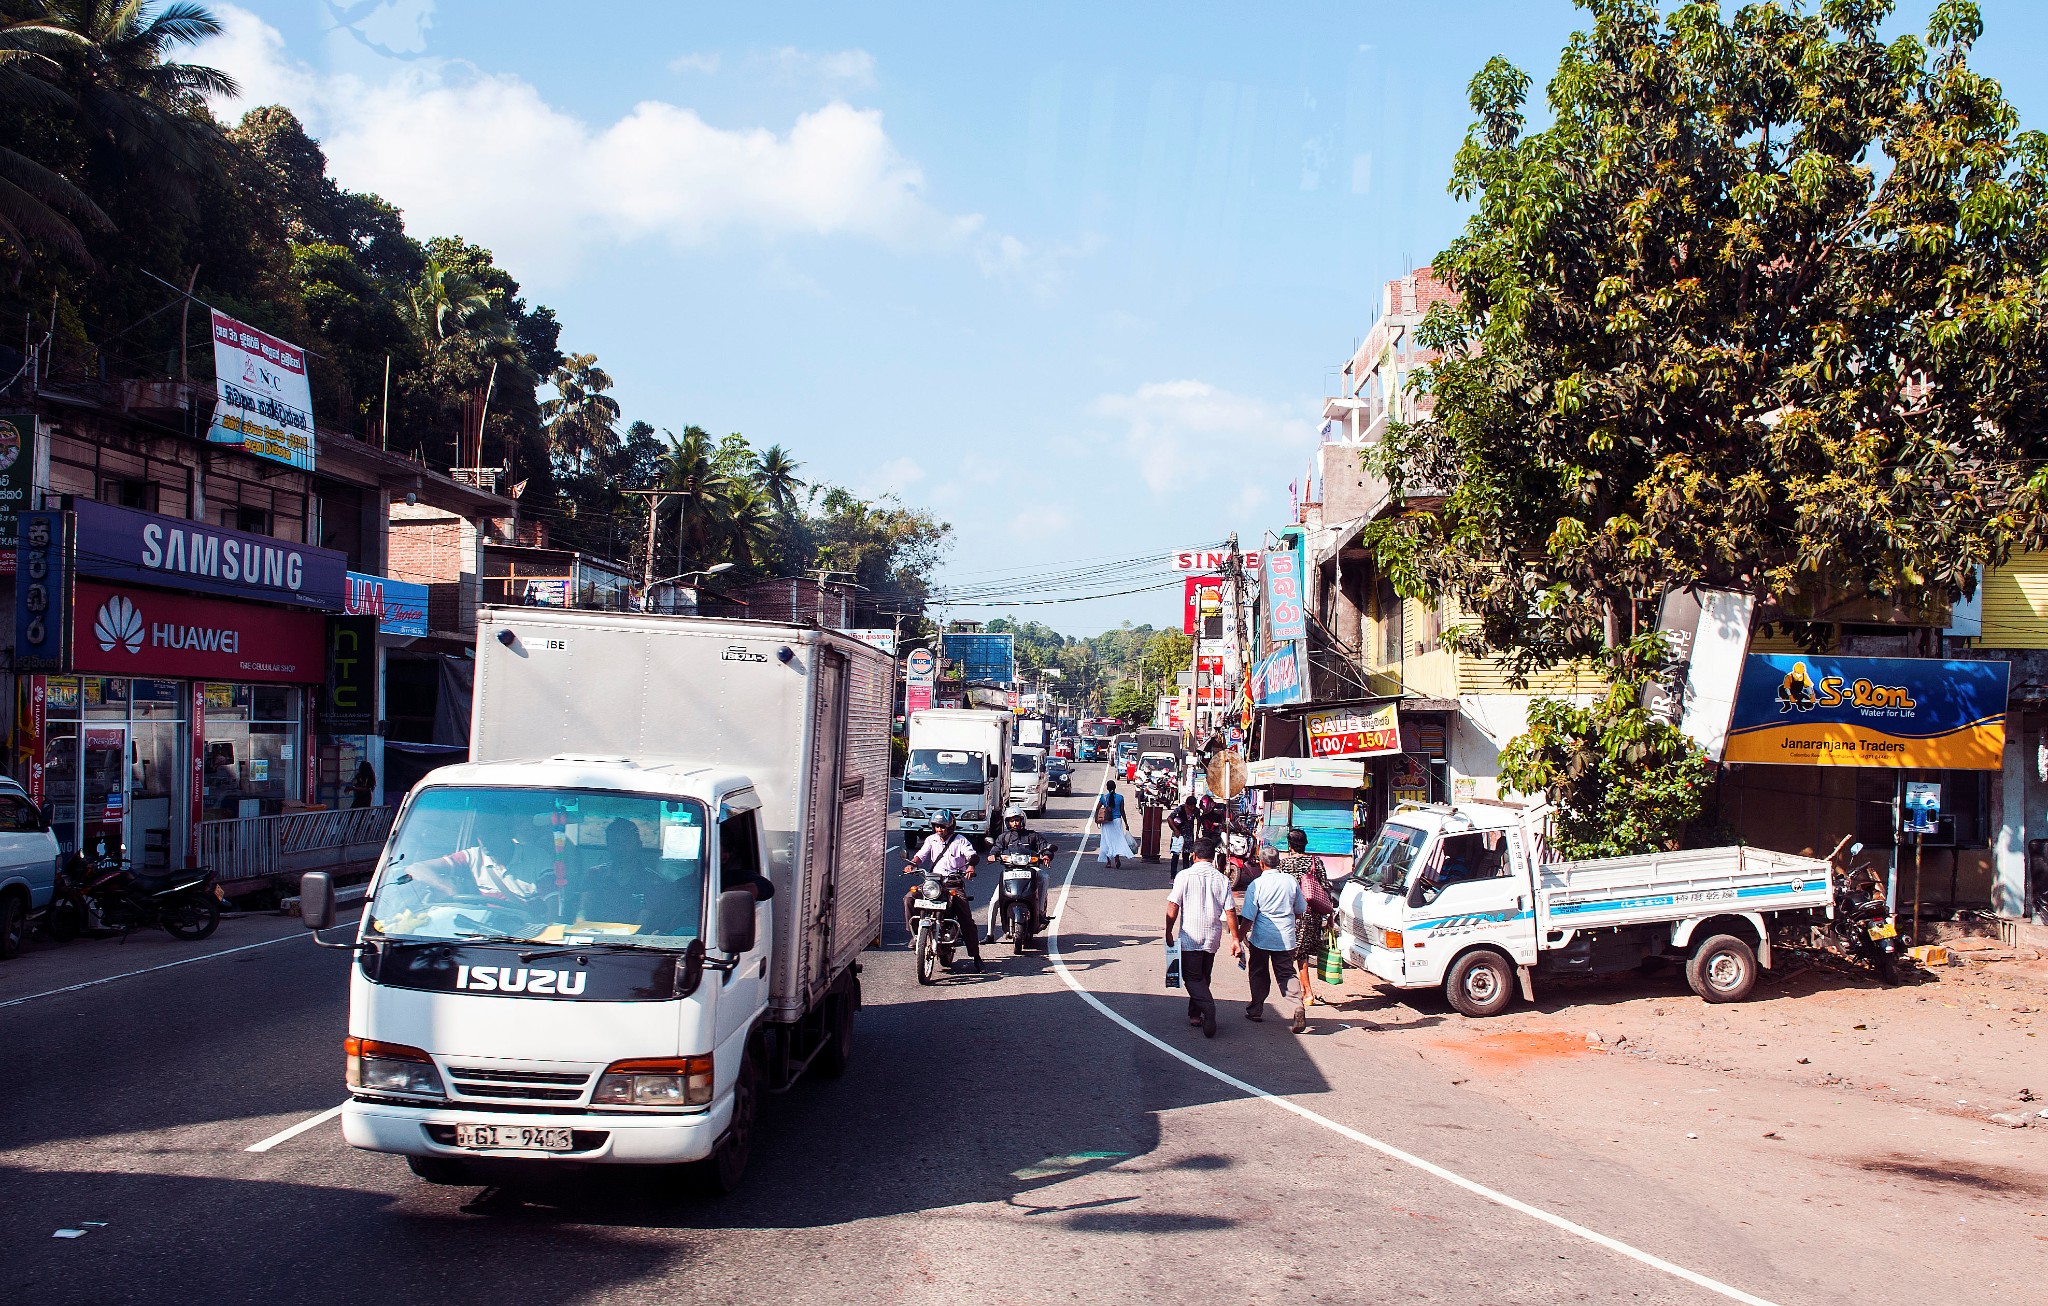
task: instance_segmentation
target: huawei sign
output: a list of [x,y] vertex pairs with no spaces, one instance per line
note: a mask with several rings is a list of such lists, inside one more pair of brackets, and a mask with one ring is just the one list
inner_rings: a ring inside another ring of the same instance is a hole
[[93,629],[102,652],[112,652],[118,646],[130,654],[140,653],[143,642],[143,626],[141,616],[133,603],[124,596],[117,595],[107,600],[100,608]]
[[76,584],[75,602],[79,613],[94,612],[89,639],[82,628],[75,649],[77,670],[250,681],[318,682],[324,674],[324,618],[300,611],[114,587],[81,578]]

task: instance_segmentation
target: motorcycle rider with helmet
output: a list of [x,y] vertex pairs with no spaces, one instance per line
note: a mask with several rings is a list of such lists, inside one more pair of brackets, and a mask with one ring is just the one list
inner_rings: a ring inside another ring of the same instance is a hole
[[[990,845],[987,856],[997,860],[1007,854],[1022,854],[1042,859],[1047,865],[1058,849],[1052,841],[1029,829],[1024,807],[1012,805],[1005,811],[1005,828]],[[1035,876],[1034,909],[1041,927],[1050,920],[1046,905],[1048,873],[1047,866],[1040,866]],[[999,921],[1002,894],[996,893],[992,897],[989,909],[989,941],[994,942],[1000,935]]]
[[[944,874],[961,873],[964,880],[971,879],[980,856],[969,839],[958,833],[953,812],[942,809],[934,815],[932,832],[917,853],[906,859],[906,875],[915,874],[921,868]],[[962,895],[949,900],[949,911],[958,924],[962,942],[968,951],[977,973],[982,967],[979,945],[979,931],[973,919],[969,897],[963,889]],[[919,890],[914,887],[905,893],[903,901],[906,928],[915,938],[915,924],[912,907]]]

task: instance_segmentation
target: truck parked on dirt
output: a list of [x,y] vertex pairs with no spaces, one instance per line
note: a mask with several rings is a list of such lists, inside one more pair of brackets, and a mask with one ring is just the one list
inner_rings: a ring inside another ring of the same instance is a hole
[[1388,818],[1362,867],[1343,885],[1338,912],[1340,947],[1347,961],[1404,990],[1440,987],[1456,1010],[1473,1017],[1499,1014],[1518,991],[1530,1002],[1539,977],[1613,973],[1662,962],[1681,964],[1692,990],[1708,1002],[1742,1001],[1772,962],[1772,938],[1778,926],[1805,930],[1832,912],[1831,870],[1828,861],[1749,847],[1723,847],[1581,861],[1550,860],[1545,840],[1550,808],[1484,802],[1402,807]]
[[[847,1065],[861,995],[857,955],[880,935],[889,782],[891,666],[883,653],[835,632],[780,624],[517,607],[480,613],[470,763],[437,769],[406,798],[375,873],[355,944],[350,986],[343,1135],[358,1148],[401,1154],[430,1183],[479,1183],[511,1167],[692,1164],[705,1188],[729,1192],[745,1172],[761,1094],[787,1087],[809,1067],[834,1077]],[[333,922],[333,887],[318,873],[302,883],[304,923],[321,929]]]

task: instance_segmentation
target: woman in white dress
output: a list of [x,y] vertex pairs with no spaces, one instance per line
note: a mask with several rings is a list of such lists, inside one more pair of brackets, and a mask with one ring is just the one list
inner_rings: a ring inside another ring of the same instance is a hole
[[1115,779],[1106,779],[1104,791],[1098,802],[1098,809],[1103,811],[1107,819],[1100,823],[1098,861],[1121,869],[1123,857],[1137,855],[1129,839],[1125,817],[1126,813],[1125,800],[1117,791]]

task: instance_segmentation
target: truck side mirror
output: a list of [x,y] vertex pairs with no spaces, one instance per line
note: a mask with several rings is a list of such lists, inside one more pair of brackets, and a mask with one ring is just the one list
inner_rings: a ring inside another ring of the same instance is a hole
[[331,876],[325,872],[309,872],[300,877],[300,913],[303,925],[309,930],[318,931],[333,926],[336,912],[334,891]]
[[720,944],[724,951],[735,956],[751,951],[756,944],[756,894],[751,886],[722,891],[718,900],[718,915]]

